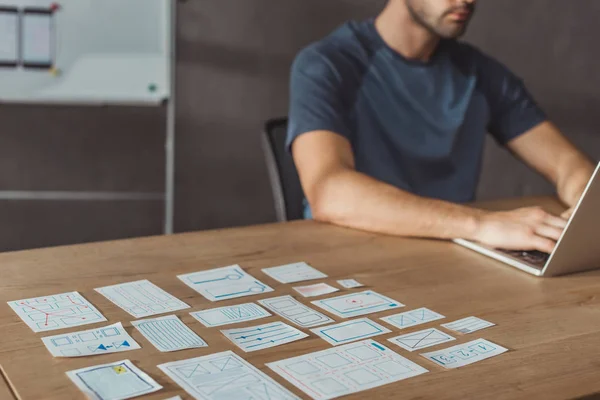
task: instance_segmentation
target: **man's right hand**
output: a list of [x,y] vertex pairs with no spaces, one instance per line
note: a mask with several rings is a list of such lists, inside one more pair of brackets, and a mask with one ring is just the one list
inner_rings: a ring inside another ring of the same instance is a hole
[[491,247],[512,250],[537,250],[548,253],[552,252],[567,222],[565,219],[550,214],[538,207],[531,207],[501,212],[484,212],[478,219],[477,227],[474,240]]

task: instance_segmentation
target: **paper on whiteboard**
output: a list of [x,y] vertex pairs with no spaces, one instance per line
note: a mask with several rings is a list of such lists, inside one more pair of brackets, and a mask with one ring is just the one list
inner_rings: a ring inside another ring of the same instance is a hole
[[139,280],[139,281],[124,283],[94,289],[99,293],[134,317],[139,318],[190,308],[187,304],[178,299],[147,280]]
[[427,308],[421,308],[381,318],[380,319],[387,323],[400,329],[402,329],[418,325],[437,320],[445,318],[444,316]]
[[455,341],[455,338],[435,328],[427,329],[395,337],[387,340],[398,345],[406,350],[411,351],[419,350],[425,348],[434,346],[451,341]]
[[483,339],[478,339],[473,341],[437,351],[422,354],[420,355],[448,369],[453,369],[477,362],[506,352],[508,349]]
[[151,319],[140,320],[131,322],[133,326],[137,328],[147,340],[151,342],[160,352],[168,352],[194,348],[207,347],[207,343],[187,326],[175,315],[168,316]]
[[323,327],[311,329],[311,331],[325,340],[329,343],[335,346],[384,334],[391,332],[390,330],[374,322],[367,318],[361,318]]
[[257,326],[235,329],[222,330],[221,332],[238,347],[246,352],[250,352],[278,346],[308,337],[308,335],[297,329],[281,322],[274,323]]
[[253,303],[246,303],[238,305],[222,307],[204,310],[190,313],[190,315],[200,322],[206,327],[213,327],[258,319],[271,316],[271,314],[261,307]]
[[465,334],[473,333],[473,332],[493,326],[495,326],[495,324],[481,319],[476,317],[468,317],[466,318],[449,323],[443,324],[441,326],[450,330]]
[[40,332],[73,327],[100,322],[107,321],[105,317],[90,303],[82,296],[77,292],[71,292],[60,294],[14,301],[9,301],[8,304],[23,321],[35,332]]
[[163,388],[156,382],[152,378],[135,366],[128,359],[116,362],[89,367],[71,371],[66,373],[69,378],[89,399],[96,400],[123,400],[155,392]]
[[304,262],[303,262],[263,269],[261,270],[267,275],[281,283],[292,283],[309,280],[326,278],[328,276]]
[[267,364],[272,370],[315,400],[325,400],[359,392],[426,373],[426,369],[401,356],[377,342],[368,339],[361,342],[348,344],[326,350],[287,359]]
[[177,275],[179,279],[206,298],[211,301],[217,301],[230,299],[259,294],[273,291],[273,289],[253,277],[247,273],[238,265],[231,266],[204,271],[181,275]]
[[341,285],[343,287],[347,289],[362,287],[364,286],[364,285],[353,279],[346,279],[342,280],[338,280],[337,283]]
[[317,326],[335,322],[333,319],[299,302],[290,295],[259,300],[259,303],[280,316],[297,325],[305,328]]
[[319,283],[311,285],[295,287],[292,288],[304,297],[312,297],[319,296],[332,293],[339,291],[340,290],[325,283]]
[[51,354],[55,357],[74,357],[98,355],[140,349],[139,345],[125,330],[120,322],[115,324],[100,328],[46,337],[42,338],[44,344]]
[[158,368],[179,385],[196,400],[248,399],[265,400],[299,400],[299,398],[288,391],[265,374],[231,351],[226,351],[220,353],[158,365]]
[[370,290],[320,300],[312,301],[312,303],[333,314],[343,318],[347,318],[394,309],[405,306],[403,304]]

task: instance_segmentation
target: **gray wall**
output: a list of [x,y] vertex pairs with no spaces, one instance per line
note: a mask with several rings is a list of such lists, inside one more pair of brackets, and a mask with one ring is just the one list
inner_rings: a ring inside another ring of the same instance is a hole
[[[176,231],[185,231],[244,225],[273,221],[274,214],[269,185],[259,142],[259,132],[264,120],[287,113],[289,64],[300,48],[323,36],[347,19],[360,19],[376,14],[386,1],[342,0],[190,0],[179,5],[177,124]],[[0,190],[102,190],[155,192],[163,189],[163,142],[164,110],[131,108],[29,107],[0,105]],[[600,1],[528,0],[483,1],[466,39],[499,58],[522,77],[550,115],[569,136],[596,158],[600,158],[600,123],[597,110],[600,102],[599,63],[596,40],[599,34]],[[144,235],[159,234],[162,226],[162,202],[95,202],[91,203],[0,201],[0,250],[15,249]],[[489,198],[551,192],[552,188],[491,142],[486,150],[486,161],[479,196]]]

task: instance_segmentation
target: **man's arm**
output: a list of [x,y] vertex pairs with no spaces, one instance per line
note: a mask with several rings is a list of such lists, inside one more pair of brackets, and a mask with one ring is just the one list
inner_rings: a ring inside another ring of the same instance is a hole
[[548,179],[556,186],[559,197],[570,209],[576,205],[594,171],[594,166],[587,157],[562,135],[556,126],[549,122],[544,122],[506,144],[509,149],[530,166]]
[[311,207],[315,219],[352,228],[393,235],[447,239],[462,238],[478,241],[491,246],[512,249],[536,249],[548,252],[552,250],[564,226],[564,220],[550,215],[538,208],[528,208],[505,212],[488,212],[448,202],[416,196],[356,171],[350,143],[345,137],[329,131],[313,131],[301,135],[293,142],[292,151],[304,190]]

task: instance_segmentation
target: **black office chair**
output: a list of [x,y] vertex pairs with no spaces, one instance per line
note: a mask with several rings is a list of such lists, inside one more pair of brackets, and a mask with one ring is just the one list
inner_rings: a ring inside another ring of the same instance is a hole
[[291,155],[287,150],[285,145],[288,122],[288,118],[280,118],[267,121],[263,132],[261,136],[261,140],[268,170],[273,194],[277,218],[280,222],[303,219],[304,209],[303,199],[304,195],[293,159]]

